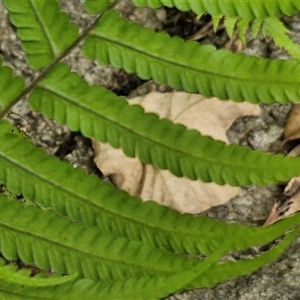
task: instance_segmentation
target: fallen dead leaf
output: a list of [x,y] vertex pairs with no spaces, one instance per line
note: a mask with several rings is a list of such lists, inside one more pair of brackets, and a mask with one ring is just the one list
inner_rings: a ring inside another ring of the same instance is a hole
[[246,115],[259,115],[261,112],[261,108],[257,105],[246,102],[238,103],[231,101],[222,101],[217,98],[209,98],[209,99],[197,94],[190,94],[183,92],[163,93],[153,92],[144,96],[136,97],[127,101],[131,104],[139,104],[144,108],[146,112],[152,112],[158,114],[162,118],[167,118],[176,123],[184,124],[188,129],[197,129],[204,135],[209,135],[216,139],[217,139],[227,142],[226,131],[237,118]]
[[[300,210],[300,194],[299,187],[300,177],[291,180],[290,182],[292,182],[293,180],[297,180],[296,186],[297,186],[297,192],[294,193],[292,197],[287,200],[281,205],[277,202],[275,202],[270,214],[264,224],[264,226],[268,226],[275,223],[280,220],[294,214]],[[294,187],[295,182],[291,184],[293,185],[292,188],[294,191],[295,187],[295,185]],[[289,192],[284,191],[287,193]]]
[[[275,201],[274,205],[264,225],[264,226],[268,226],[278,221],[295,213],[300,210],[300,177],[295,177],[290,180],[285,188],[284,193],[288,198],[282,205],[276,201]],[[282,143],[282,147],[285,147],[287,144],[300,139],[300,104],[294,104],[289,115],[284,131],[284,139]],[[300,155],[300,146],[298,143],[288,154],[288,156],[296,157]]]
[[[238,193],[239,188],[226,185],[222,186],[212,183],[203,183],[199,181],[192,181],[185,178],[178,178],[166,170],[159,170],[151,165],[143,165],[138,159],[126,157],[120,149],[115,149],[108,145],[93,141],[93,146],[95,150],[95,161],[98,167],[105,176],[109,176],[113,183],[118,187],[127,191],[133,195],[139,196],[144,200],[152,200],[185,213],[197,214],[209,208],[226,202]],[[181,123],[191,129],[197,129],[203,134],[227,142],[226,135],[226,131],[237,118],[246,115],[258,115],[262,112],[258,105],[254,105],[249,103],[236,103],[232,101],[222,101],[216,98],[206,99],[200,95],[184,93],[185,92],[161,93],[153,92],[142,97],[138,97],[128,100],[130,104],[139,104],[144,107],[145,111],[158,114],[162,118],[167,118],[176,123]]]
[[283,144],[285,144],[290,141],[300,139],[300,104],[294,104],[292,108],[286,123],[284,130],[284,139],[282,143]]

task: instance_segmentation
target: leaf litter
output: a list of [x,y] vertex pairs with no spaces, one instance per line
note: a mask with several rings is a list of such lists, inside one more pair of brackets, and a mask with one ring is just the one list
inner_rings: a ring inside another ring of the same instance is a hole
[[[291,179],[287,184],[284,190],[284,195],[286,196],[286,200],[282,203],[279,201],[275,201],[274,205],[264,225],[264,226],[268,226],[299,211],[300,211],[300,176]],[[299,145],[300,137],[300,104],[294,104],[287,120],[284,130],[284,139],[281,145],[281,149],[290,149],[288,156],[296,157],[300,155],[300,143]]]

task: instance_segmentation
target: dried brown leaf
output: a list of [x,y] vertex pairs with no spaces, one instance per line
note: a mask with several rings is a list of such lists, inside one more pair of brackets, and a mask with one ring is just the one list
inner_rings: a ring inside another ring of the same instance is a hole
[[190,94],[183,92],[163,93],[153,92],[143,96],[128,100],[130,104],[140,104],[144,108],[146,112],[153,112],[157,114],[162,118],[167,118],[171,120],[175,123],[181,123],[191,129],[197,129],[204,135],[209,135],[216,139],[217,139],[227,142],[226,131],[237,118],[246,115],[258,115],[262,112],[259,106],[247,102],[237,103],[230,100],[228,101],[222,101],[217,98],[206,98],[197,94]]
[[[168,170],[159,170],[151,165],[143,165],[138,159],[126,157],[120,149],[115,149],[105,144],[101,144],[94,141],[93,145],[95,149],[95,162],[104,175],[109,176],[116,186],[127,191],[133,195],[137,195],[146,200],[154,200],[162,204],[178,210],[185,213],[191,213],[196,214],[209,208],[226,202],[237,194],[239,189],[228,185],[222,186],[212,183],[203,183],[199,181],[192,181],[185,178],[179,178],[173,175]],[[177,92],[161,94],[161,93],[154,92],[142,97],[137,97],[127,101],[131,104],[139,104],[143,106],[146,111],[156,113],[162,118],[168,118],[177,123],[183,124],[189,128],[197,129],[203,134],[212,136],[216,139],[222,140],[226,142],[226,131],[236,118],[246,115],[258,115],[261,111],[258,106],[248,103],[236,103],[232,101],[221,101],[216,98],[207,99],[199,95]]]
[[290,141],[300,139],[300,104],[294,104],[292,108],[288,118],[284,130],[284,141],[281,143],[285,144]]
[[270,214],[264,224],[264,226],[268,226],[282,219],[292,215],[299,211],[300,209],[300,191],[298,190],[291,198],[287,200],[280,206],[278,202],[275,202]]
[[[281,205],[277,202],[275,202],[273,207],[264,225],[264,226],[268,226],[278,221],[295,213],[300,210],[300,177],[295,177],[290,180],[285,188],[284,193],[285,195],[290,197]],[[300,104],[294,104],[289,115],[284,131],[284,139],[282,143],[283,147],[289,145],[287,144],[294,141],[300,139]],[[300,146],[298,143],[288,154],[288,156],[297,157],[300,153]]]

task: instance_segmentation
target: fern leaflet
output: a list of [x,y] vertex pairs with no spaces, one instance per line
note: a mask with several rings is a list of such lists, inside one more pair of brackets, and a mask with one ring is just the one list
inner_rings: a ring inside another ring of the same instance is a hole
[[[172,252],[152,247],[137,241],[131,241],[126,237],[121,237],[114,234],[101,234],[96,227],[89,227],[81,223],[73,223],[67,218],[60,217],[50,210],[42,211],[33,205],[25,206],[15,201],[7,200],[1,195],[0,200],[1,213],[0,220],[0,251],[7,260],[15,260],[19,258],[27,264],[34,264],[42,269],[51,270],[63,274],[73,274],[77,272],[80,278],[89,278],[94,280],[113,279],[119,279],[134,276],[144,276],[169,275],[189,269],[198,264],[197,260],[188,259],[178,256]],[[21,214],[23,218],[18,218]]]
[[208,45],[201,46],[195,42],[186,42],[176,37],[170,37],[164,33],[156,33],[148,28],[143,28],[124,19],[119,17],[115,11],[108,11],[100,20],[97,26],[92,30],[83,47],[84,54],[90,59],[95,59],[104,64],[111,64],[115,67],[121,68],[130,73],[136,73],[143,79],[151,79],[160,84],[168,84],[175,89],[183,89],[189,92],[198,92],[206,97],[216,96],[221,99],[231,99],[235,101],[249,101],[255,103],[260,102],[268,104],[275,102],[300,101],[300,92],[298,83],[300,76],[300,62],[292,60],[288,61],[263,59],[256,57],[248,57],[243,54],[232,53],[226,50],[217,50],[213,47]]
[[48,299],[88,299],[86,300],[103,299],[156,299],[164,297],[173,292],[180,290],[190,282],[195,275],[193,272],[181,272],[173,275],[152,277],[147,276],[126,278],[124,279],[95,281],[85,278],[79,280],[77,274],[69,276],[58,276],[53,275],[48,278],[44,278],[37,275],[30,278],[28,272],[18,270],[12,265],[0,266],[0,295],[1,299],[15,300],[26,299],[39,299],[43,300]]
[[[264,253],[256,257],[243,260],[220,263],[217,262],[205,271],[192,282],[188,289],[201,288],[210,288],[216,285],[217,283],[240,276],[248,274],[269,263],[275,260],[278,256],[282,254],[285,250],[299,234],[300,230],[298,225],[298,228],[287,234],[282,241],[271,249]],[[215,274],[212,279],[211,274]]]
[[[69,17],[65,12],[61,12],[57,0],[24,0],[20,1],[10,0],[4,0],[4,4],[6,8],[10,13],[10,20],[18,29],[18,35],[22,42],[23,50],[27,53],[29,66],[34,69],[38,69],[48,65],[74,43],[78,36],[78,29],[76,25],[69,23]],[[61,36],[62,32],[64,33],[64,37]]]
[[14,77],[11,68],[2,65],[2,60],[0,56],[0,79],[1,77],[0,84],[0,116],[2,111],[6,111],[6,107],[10,105],[21,93],[23,90],[25,85],[24,80],[20,77]]
[[224,23],[227,28],[228,35],[232,38],[232,33],[235,26],[237,27],[238,34],[240,38],[244,45],[246,44],[246,33],[249,27],[251,27],[251,34],[254,39],[261,29],[262,34],[266,36],[271,36],[276,44],[280,47],[285,49],[294,59],[300,59],[300,46],[292,41],[292,40],[288,34],[288,30],[281,21],[275,18],[256,19],[251,21],[252,20],[233,18],[226,18]]
[[148,6],[152,8],[158,8],[162,6],[171,7],[175,7],[179,10],[184,11],[192,11],[199,15],[206,13],[206,12],[213,16],[224,15],[230,17],[239,17],[249,19],[271,17],[278,17],[284,14],[287,15],[292,15],[297,13],[300,9],[300,4],[298,0],[284,0],[286,1],[278,0],[264,1],[260,0],[256,1],[250,0],[229,0],[231,1],[217,0],[210,1],[204,0],[133,0],[134,4],[139,7],[143,7]]
[[268,18],[263,21],[262,31],[264,35],[268,35],[273,37],[275,43],[279,46],[285,49],[292,57],[296,59],[300,59],[300,45],[294,43],[288,35],[288,30],[280,20],[273,18]]

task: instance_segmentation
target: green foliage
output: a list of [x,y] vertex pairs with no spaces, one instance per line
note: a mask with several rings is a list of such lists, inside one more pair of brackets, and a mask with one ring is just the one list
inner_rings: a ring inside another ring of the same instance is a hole
[[296,0],[283,1],[279,0],[274,1],[258,0],[259,1],[245,0],[241,1],[237,0],[230,1],[218,0],[211,1],[199,0],[196,1],[192,0],[180,1],[182,0],[133,0],[136,6],[143,7],[147,6],[154,8],[158,8],[162,6],[171,7],[175,7],[180,10],[185,11],[192,11],[199,15],[206,13],[208,13],[213,16],[214,24],[216,24],[224,16],[226,20],[230,20],[231,26],[229,26],[228,31],[229,35],[231,35],[234,24],[237,26],[240,38],[245,44],[245,34],[251,22],[262,23],[263,33],[272,36],[277,44],[282,47],[291,54],[292,57],[299,59],[300,47],[291,40],[286,34],[287,32],[282,23],[274,17],[279,17],[283,15],[288,15],[290,16],[296,14],[300,8],[300,3]]
[[[22,270],[17,271],[14,265],[0,265],[0,285],[1,283],[0,293],[1,299],[17,299],[39,299],[43,300],[48,299],[108,299],[108,294],[110,299],[157,299],[157,295],[165,295],[181,288],[186,283],[190,281],[191,276],[195,276],[194,272],[182,272],[169,276],[158,276],[154,277],[144,276],[127,278],[124,280],[103,280],[100,282],[96,282],[90,279],[78,279],[77,274],[66,276],[55,274],[49,277],[39,276],[29,277],[29,270]],[[158,289],[158,293],[154,290]]]
[[[193,280],[193,286],[198,288],[205,287],[212,287],[218,283],[227,279],[227,278],[245,275],[249,273],[254,271],[263,265],[273,260],[288,247],[288,246],[296,237],[300,232],[299,227],[298,229],[288,234],[284,240],[278,245],[267,252],[257,257],[245,260],[216,264],[202,273],[202,274]],[[211,278],[211,274],[214,274],[213,278]]]
[[[189,281],[194,272],[183,272],[168,276],[148,277],[150,276],[134,277],[128,278],[124,280],[104,280],[100,282],[96,282],[87,278],[81,279],[77,279],[77,275],[67,276],[53,276],[48,278],[34,277],[29,277],[27,272],[17,271],[11,266],[0,266],[0,281],[1,285],[0,292],[1,299],[27,299],[39,299],[43,300],[48,299],[135,299],[157,299],[157,295],[161,294],[162,296],[182,287],[183,284]],[[158,292],[154,291],[158,288]]]
[[[160,169],[168,169],[177,176],[185,176],[194,180],[199,178],[204,181],[214,181],[220,184],[229,183],[233,185],[248,185],[252,183],[260,185],[286,180],[297,175],[300,165],[300,159],[285,158],[280,155],[274,156],[258,151],[254,152],[246,148],[241,149],[235,145],[227,146],[224,142],[214,141],[210,137],[202,136],[195,130],[188,130],[182,125],[174,125],[167,119],[160,120],[155,114],[147,114],[138,106],[131,106],[123,99],[99,86],[90,86],[75,73],[70,72],[66,65],[58,65],[49,75],[39,82],[38,86],[30,96],[30,104],[32,109],[40,111],[49,118],[55,118],[58,122],[67,124],[71,130],[80,131],[86,136],[93,137],[102,142],[108,142],[116,148],[122,147],[126,155],[132,157],[137,154],[143,163],[152,163]],[[261,160],[265,164],[253,164]],[[286,173],[281,172],[282,168],[286,168]],[[101,101],[96,100],[101,96]]]
[[158,8],[162,6],[171,7],[175,7],[179,10],[184,11],[192,11],[199,15],[206,13],[206,12],[214,16],[224,15],[228,17],[239,17],[249,19],[271,17],[278,17],[284,14],[287,15],[292,15],[297,13],[300,8],[300,4],[298,0],[290,0],[286,1],[276,0],[259,0],[255,1],[251,0],[232,0],[228,1],[220,0],[214,0],[210,1],[204,0],[154,0],[133,0],[133,2],[136,6],[143,7],[147,6],[154,8]]
[[29,66],[35,69],[41,68],[46,66],[52,62],[57,58],[69,47],[74,43],[78,36],[78,30],[77,26],[69,24],[69,17],[65,12],[61,12],[57,1],[37,0],[24,0],[20,1],[10,0],[4,0],[5,7],[10,11],[10,20],[18,29],[18,35],[22,42],[22,46],[27,55],[27,59]]
[[256,37],[260,31],[264,36],[272,36],[275,43],[279,46],[283,48],[295,59],[300,59],[300,46],[292,41],[288,33],[288,30],[280,20],[275,18],[263,18],[265,19],[257,18],[252,20],[250,19],[241,19],[237,17],[232,18],[226,17],[224,22],[229,36],[230,36],[231,38],[236,26],[239,36],[243,43],[246,44],[246,35],[247,31],[251,28],[252,37]]
[[[1,264],[0,269],[0,299],[158,299],[176,291],[213,286],[218,283],[253,271],[278,257],[299,233],[299,214],[267,228],[251,228],[237,224],[229,224],[199,216],[184,215],[150,201],[145,203],[107,183],[102,183],[98,178],[46,154],[43,150],[37,148],[6,121],[0,121],[0,183],[5,185],[8,192],[0,196],[0,252],[6,260],[21,259],[24,263],[55,272],[55,275],[29,277],[28,271]],[[4,116],[12,105],[28,94],[31,109],[67,125],[70,129],[122,149],[130,157],[137,156],[144,163],[151,163],[178,176],[236,185],[263,185],[285,181],[299,174],[300,160],[261,152],[222,143],[195,131],[145,112],[140,106],[129,106],[126,101],[100,86],[91,86],[60,60],[83,39],[83,52],[86,57],[136,74],[144,79],[152,79],[159,83],[167,83],[173,87],[225,99],[266,103],[300,101],[299,89],[300,63],[296,60],[276,61],[232,53],[209,46],[202,46],[144,28],[118,16],[117,12],[108,8],[111,1],[86,0],[85,6],[90,13],[98,13],[104,9],[109,11],[98,16],[99,20],[79,36],[77,26],[69,23],[68,14],[61,12],[57,1],[21,1],[3,0],[11,21],[16,27],[30,67],[34,69],[46,67],[33,83],[24,89],[24,79],[14,76],[10,68],[0,65],[0,115]],[[160,0],[152,1],[134,0],[135,5],[142,6],[147,4],[155,8],[164,5],[201,14],[207,12],[213,16],[215,26],[224,15],[228,31],[239,30],[243,36],[250,22],[254,35],[262,28],[263,32],[272,35],[281,47],[286,44],[285,32],[275,17],[285,14],[296,13],[300,8],[296,1],[275,1],[270,6],[268,1],[230,1],[224,5],[224,1]],[[231,252],[269,243],[279,238],[283,240],[265,253],[257,257],[236,262],[219,262],[222,257]],[[11,195],[22,195],[29,201],[21,202]]]
[[25,84],[23,79],[20,77],[14,77],[13,74],[12,70],[8,67],[2,65],[2,60],[0,56],[0,79],[1,77],[0,86],[0,111],[1,111],[5,110],[7,105],[8,105],[16,98],[20,95],[23,89]]
[[92,14],[96,14],[104,10],[112,1],[110,0],[86,0],[85,3],[85,7],[88,12]]
[[283,48],[289,53],[296,59],[300,59],[300,47],[292,42],[291,43],[291,39],[288,35],[288,31],[285,27],[282,22],[281,22],[277,19],[271,18],[267,18],[263,21],[262,32],[266,35],[273,36],[276,44]]
[[275,102],[300,101],[298,83],[300,76],[300,65],[298,61],[291,60],[287,61],[263,59],[256,57],[248,57],[243,54],[234,54],[226,50],[218,50],[209,45],[200,46],[195,42],[186,42],[176,37],[170,37],[164,33],[156,33],[151,29],[143,28],[136,24],[129,23],[126,19],[120,18],[115,11],[109,11],[99,21],[96,27],[90,33],[84,44],[83,52],[90,59],[97,59],[100,63],[113,65],[118,68],[122,68],[130,73],[137,73],[142,79],[151,79],[160,84],[167,84],[176,89],[183,89],[191,93],[196,92],[208,97],[215,96],[221,99],[231,99],[237,101],[249,101],[255,103],[260,102],[268,104]]

